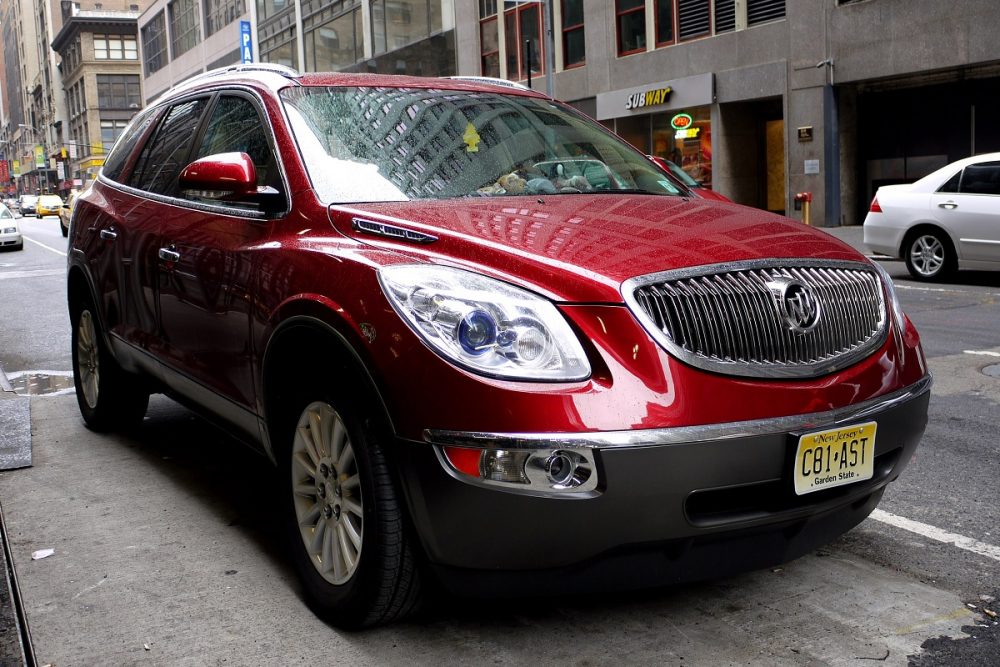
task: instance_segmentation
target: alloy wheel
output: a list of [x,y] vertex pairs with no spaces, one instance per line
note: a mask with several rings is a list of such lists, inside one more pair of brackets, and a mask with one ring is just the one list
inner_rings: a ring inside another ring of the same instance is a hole
[[913,243],[910,250],[910,259],[915,270],[921,275],[929,278],[934,276],[940,272],[945,262],[945,249],[941,241],[933,235],[924,235],[917,238]]
[[88,406],[92,409],[96,408],[98,404],[100,374],[98,342],[92,314],[89,310],[83,310],[79,318],[77,336],[77,360],[79,379],[84,398]]
[[313,402],[305,408],[299,419],[293,443],[291,467],[293,500],[299,531],[309,558],[319,574],[331,584],[342,585],[351,579],[360,564],[363,530],[363,505],[359,473],[350,437],[342,419],[332,406],[324,402]]

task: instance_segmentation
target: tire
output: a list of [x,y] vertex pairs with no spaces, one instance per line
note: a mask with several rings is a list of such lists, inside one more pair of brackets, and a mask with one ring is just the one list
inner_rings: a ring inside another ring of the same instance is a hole
[[[399,620],[416,608],[420,593],[420,576],[404,508],[397,495],[380,442],[375,418],[365,409],[363,399],[320,390],[299,392],[298,400],[288,401],[281,430],[285,441],[278,459],[285,505],[284,516],[293,560],[310,603],[320,616],[345,629],[358,629]],[[339,375],[320,373],[327,378]]]
[[98,319],[91,304],[86,302],[75,310],[72,319],[72,358],[74,382],[79,407],[85,423],[90,429],[101,432],[132,429],[141,423],[148,407],[149,391],[140,378],[121,369],[104,343]]
[[69,230],[67,226],[62,224],[60,220],[60,225],[61,233],[64,238],[68,237]]
[[907,268],[913,278],[922,281],[938,281],[950,276],[957,269],[957,257],[950,240],[942,232],[935,230],[925,230],[913,234],[906,243],[903,250],[903,254]]

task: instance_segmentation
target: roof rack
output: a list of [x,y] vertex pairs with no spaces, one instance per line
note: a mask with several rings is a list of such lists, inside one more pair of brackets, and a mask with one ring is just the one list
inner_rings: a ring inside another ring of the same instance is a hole
[[246,63],[232,65],[211,70],[194,75],[171,87],[163,96],[177,91],[198,82],[212,78],[229,74],[244,72],[264,72],[277,74],[286,78],[295,79],[301,76],[298,71],[290,67],[278,64],[268,63]]
[[468,81],[474,83],[478,83],[526,91],[538,92],[522,84],[512,81],[504,79],[492,77],[468,75],[456,75],[445,77],[449,79]]

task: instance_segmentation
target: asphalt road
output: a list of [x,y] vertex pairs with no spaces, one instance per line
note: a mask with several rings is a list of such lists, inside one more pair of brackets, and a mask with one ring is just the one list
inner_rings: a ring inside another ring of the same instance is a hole
[[[612,596],[498,602],[436,597],[428,610],[412,621],[360,634],[346,634],[326,625],[306,608],[275,528],[270,468],[235,441],[164,397],[155,397],[143,428],[133,435],[100,436],[82,427],[73,395],[67,390],[31,397],[33,468],[0,473],[0,498],[39,664],[280,664],[318,661],[369,664],[459,663],[539,664],[998,665],[1000,629],[984,609],[1000,612],[1000,486],[996,483],[1000,453],[1000,378],[982,372],[1000,361],[1000,273],[962,273],[953,284],[928,286],[910,282],[901,263],[887,262],[905,310],[919,328],[935,380],[928,431],[915,459],[902,478],[891,485],[876,515],[826,548],[784,566],[704,584]],[[0,254],[0,367],[15,380],[22,371],[70,371],[69,326],[62,290],[66,243],[54,218],[24,220],[25,250]],[[32,561],[33,551],[55,548],[51,557]]]

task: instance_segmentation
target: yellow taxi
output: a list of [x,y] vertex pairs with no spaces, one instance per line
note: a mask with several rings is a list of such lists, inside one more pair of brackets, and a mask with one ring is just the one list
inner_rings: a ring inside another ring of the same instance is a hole
[[60,196],[52,194],[42,194],[39,198],[36,204],[36,214],[38,218],[49,215],[58,215],[60,210],[63,206],[63,202]]

